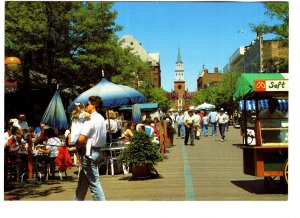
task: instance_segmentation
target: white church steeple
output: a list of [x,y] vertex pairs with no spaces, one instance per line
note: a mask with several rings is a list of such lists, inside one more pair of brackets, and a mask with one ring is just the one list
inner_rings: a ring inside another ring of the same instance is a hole
[[175,81],[184,81],[184,70],[183,63],[181,59],[180,50],[180,48],[178,48],[178,55],[176,63],[175,74]]

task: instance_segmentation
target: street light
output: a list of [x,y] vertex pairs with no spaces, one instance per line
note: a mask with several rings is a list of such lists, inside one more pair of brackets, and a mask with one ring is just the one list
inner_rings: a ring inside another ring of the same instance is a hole
[[17,70],[19,66],[21,63],[20,59],[17,57],[7,57],[5,60],[5,65],[6,65],[8,69],[13,71]]
[[[21,64],[21,60],[17,57],[11,56],[12,57],[7,57],[5,60],[5,65],[6,65],[8,69],[13,71],[17,70],[20,64]],[[10,39],[6,37],[4,38],[9,42],[9,46],[12,51],[13,48],[12,43]]]

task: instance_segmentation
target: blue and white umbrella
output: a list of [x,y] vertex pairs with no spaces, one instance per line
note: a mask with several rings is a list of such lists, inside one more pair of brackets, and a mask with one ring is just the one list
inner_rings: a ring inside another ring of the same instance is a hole
[[104,78],[103,77],[99,83],[98,83],[93,87],[87,90],[81,94],[70,104],[68,108],[68,112],[71,112],[76,102],[82,102],[86,104],[87,104],[89,96],[100,96],[103,102],[103,107],[109,107],[138,103],[143,103],[145,100],[145,96],[136,90],[130,87],[122,85],[115,84],[111,82]]
[[204,103],[196,107],[196,110],[203,110],[214,109],[215,107],[215,105],[209,104],[204,102]]
[[132,120],[135,125],[137,125],[141,120],[141,110],[139,104],[134,104],[132,108]]
[[41,121],[50,125],[51,127],[59,129],[65,129],[68,127],[68,123],[66,115],[62,101],[58,90],[57,90],[51,100],[41,120]]

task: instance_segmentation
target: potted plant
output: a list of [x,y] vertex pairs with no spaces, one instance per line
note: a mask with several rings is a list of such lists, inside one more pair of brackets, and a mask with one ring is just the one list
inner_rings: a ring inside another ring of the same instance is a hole
[[158,146],[152,142],[150,136],[144,131],[138,131],[134,133],[131,143],[127,145],[127,147],[123,150],[122,154],[117,159],[125,165],[129,167],[134,178],[142,178],[151,177],[153,171],[156,172],[154,165],[163,160],[163,158],[159,151]]

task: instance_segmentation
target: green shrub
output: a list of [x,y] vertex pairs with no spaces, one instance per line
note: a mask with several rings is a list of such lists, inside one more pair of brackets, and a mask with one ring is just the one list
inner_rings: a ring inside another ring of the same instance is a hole
[[135,132],[131,143],[127,145],[127,146],[122,153],[118,158],[118,160],[127,166],[139,166],[147,164],[155,165],[157,163],[163,160],[163,158],[161,154],[157,145],[153,143],[152,142],[150,136],[144,131],[138,131],[136,132]]

